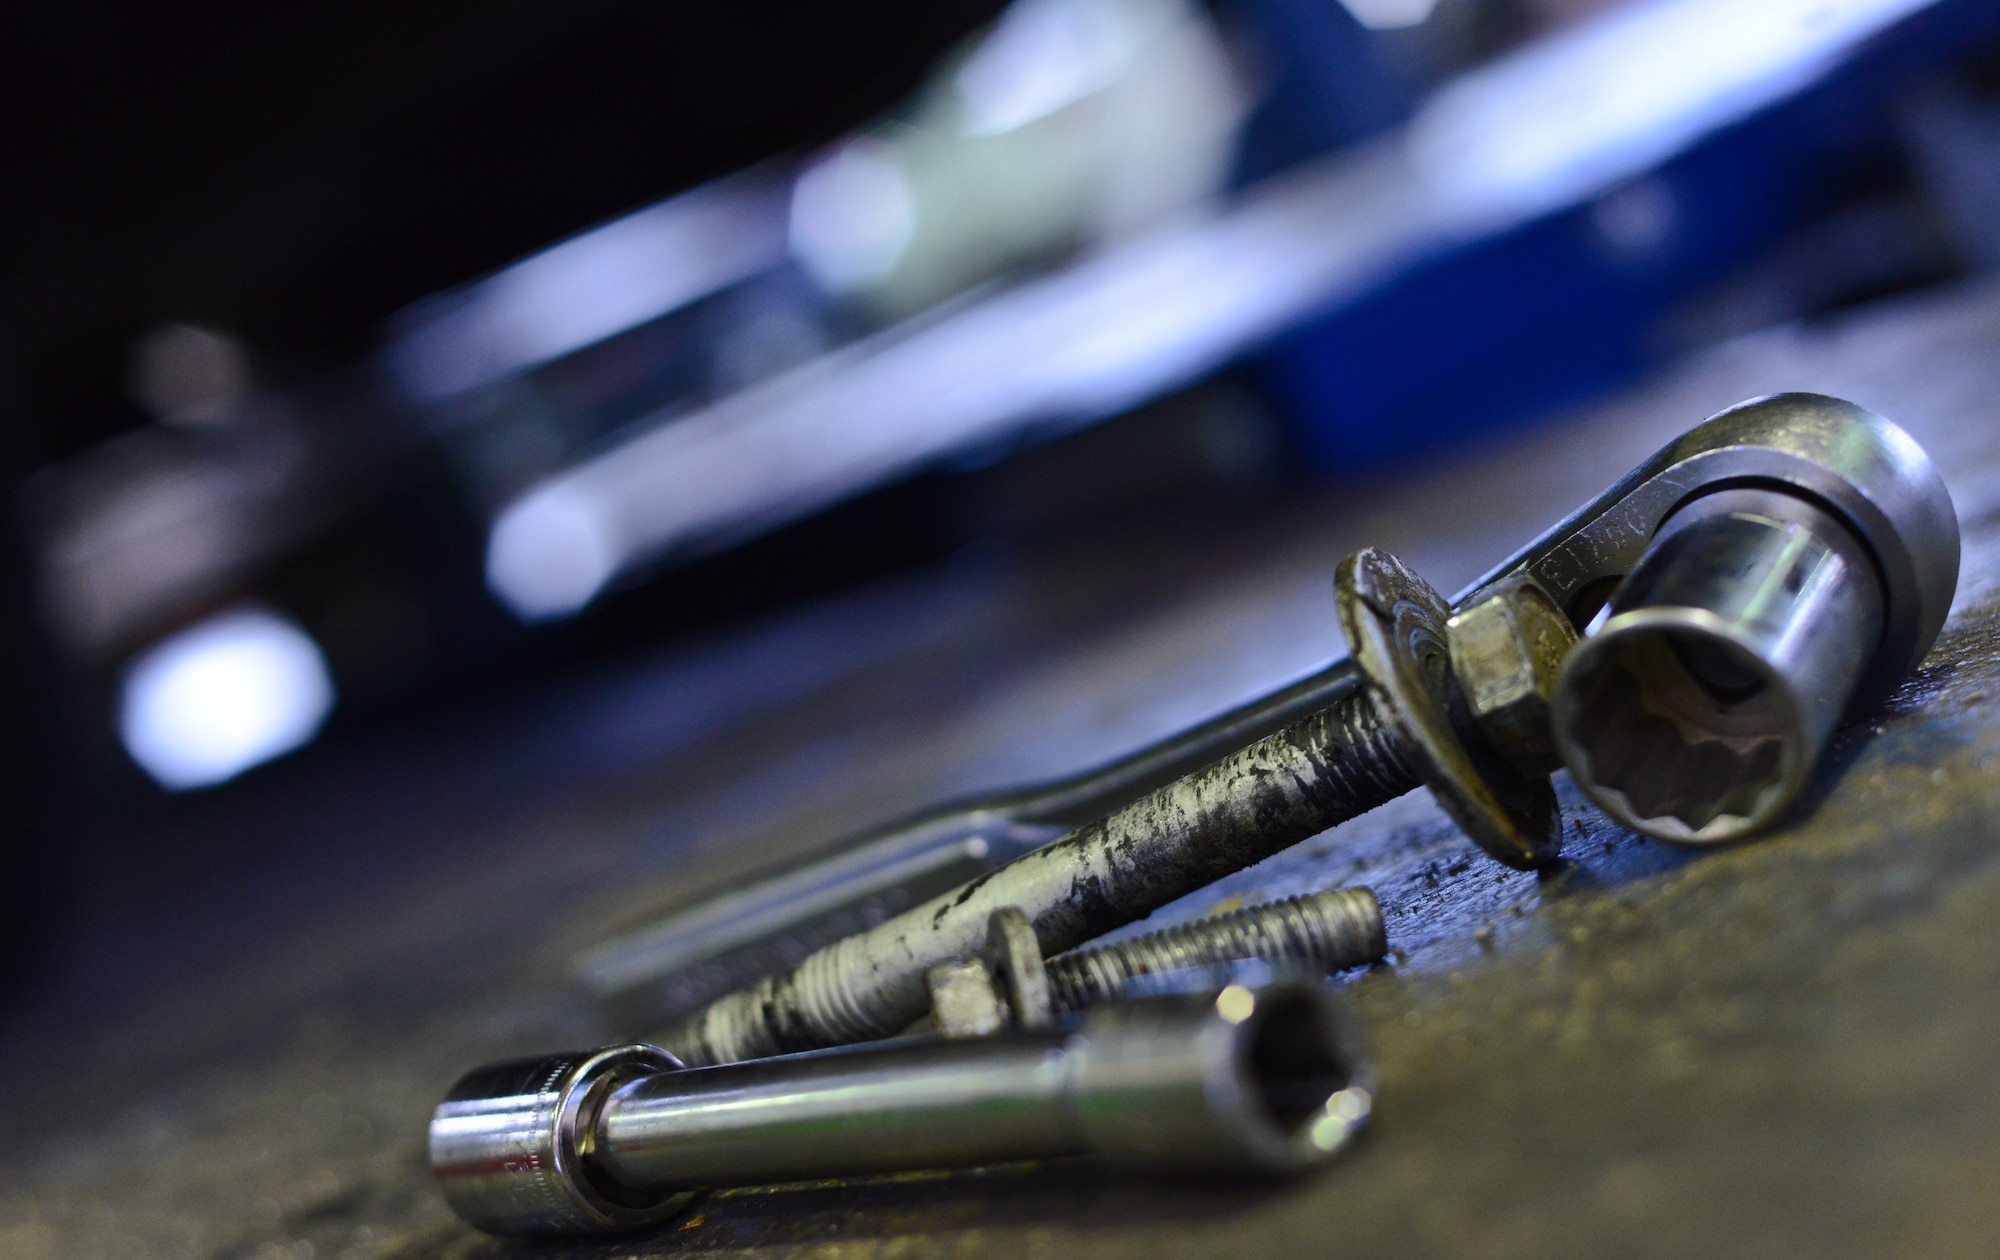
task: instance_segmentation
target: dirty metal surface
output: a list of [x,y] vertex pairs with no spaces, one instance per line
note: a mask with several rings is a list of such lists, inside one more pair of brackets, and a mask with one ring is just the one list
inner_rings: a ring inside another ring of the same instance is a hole
[[[1945,291],[1731,344],[1644,388],[1383,493],[1331,495],[1281,511],[1282,544],[1245,533],[1144,541],[1166,557],[1133,577],[1129,550],[1077,561],[1073,586],[1110,593],[1086,616],[1071,589],[1005,575],[888,596],[902,640],[855,632],[838,611],[479,721],[477,737],[426,731],[288,766],[184,826],[260,828],[272,855],[243,879],[279,908],[219,926],[200,898],[120,936],[117,901],[85,922],[53,986],[5,1027],[0,1256],[260,1257],[997,1256],[1360,1255],[1990,1255],[2000,1221],[1994,1157],[2000,1118],[2000,636],[2000,287]],[[1124,930],[1341,883],[1374,887],[1386,912],[1393,959],[1349,984],[1384,1077],[1375,1130],[1336,1168],[1282,1187],[1147,1187],[1064,1166],[1014,1167],[712,1194],[657,1232],[610,1241],[528,1245],[484,1239],[456,1225],[429,1187],[422,1160],[425,1113],[459,1070],[484,1059],[593,1041],[607,1032],[561,980],[569,952],[661,902],[698,895],[782,854],[940,795],[1066,767],[1131,745],[1316,664],[1333,650],[1328,578],[1338,556],[1366,542],[1390,548],[1449,590],[1703,415],[1743,397],[1787,388],[1847,395],[1905,424],[1941,464],[1965,527],[1966,563],[1954,616],[1923,670],[1868,721],[1841,734],[1809,808],[1772,838],[1699,854],[1641,840],[1610,825],[1559,778],[1568,865],[1549,877],[1509,871],[1478,854],[1421,791],[1316,837]],[[803,635],[829,665],[807,686],[731,707],[765,651],[792,660]],[[591,749],[622,749],[615,775]]]
[[1419,783],[1401,747],[1357,687],[1342,699],[1055,842],[811,956],[798,966],[724,998],[663,1035],[659,1044],[689,1066],[706,1066],[892,1036],[926,1014],[925,976],[931,963],[978,952],[993,913],[1013,906],[1025,912],[1044,947],[1056,952],[1079,946],[1168,902],[1315,834]]

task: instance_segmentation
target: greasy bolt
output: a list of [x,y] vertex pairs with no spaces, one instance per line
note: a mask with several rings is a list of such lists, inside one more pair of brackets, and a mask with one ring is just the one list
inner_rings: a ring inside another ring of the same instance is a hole
[[1527,774],[1548,774],[1562,763],[1553,738],[1551,718],[1556,683],[1565,659],[1578,640],[1572,623],[1538,583],[1521,574],[1494,587],[1450,618],[1447,624],[1451,661],[1473,719],[1499,752]]
[[[890,1035],[925,1012],[924,969],[977,951],[994,908],[1021,905],[1045,952],[1066,951],[1424,783],[1445,812],[1491,857],[1517,870],[1544,868],[1558,856],[1560,820],[1551,784],[1506,755],[1513,742],[1490,734],[1518,712],[1506,686],[1546,645],[1529,626],[1500,624],[1501,663],[1478,718],[1450,658],[1447,602],[1392,557],[1369,548],[1343,561],[1336,575],[1336,606],[1350,661],[1112,765],[1047,788],[987,799],[1004,817],[1061,817],[1062,803],[1128,801],[1067,836],[721,999],[661,1036],[694,1063],[710,1063]],[[1585,614],[1592,591],[1631,580],[1676,514],[1752,483],[1833,513],[1869,553],[1888,594],[1877,643],[1818,708],[1855,718],[1879,701],[1925,656],[1944,622],[1958,577],[1959,531],[1948,493],[1922,449],[1888,421],[1849,402],[1817,395],[1783,394],[1751,401],[1718,414],[1680,437],[1499,566],[1474,596],[1508,574],[1532,574],[1568,613]],[[1604,726],[1583,730],[1563,721],[1563,759],[1588,791],[1605,750]],[[1126,790],[1221,746],[1233,731],[1272,733],[1134,801]],[[1565,699],[1588,681],[1590,645],[1615,642],[1598,635],[1566,664]],[[1763,604],[1748,588],[1704,594],[1700,611],[1720,597],[1736,618]],[[1615,727],[1631,713],[1584,706],[1613,725],[1610,751],[1631,747]],[[1322,708],[1278,727],[1303,695]],[[1509,637],[1530,650],[1522,658],[1506,647]]]
[[1491,750],[1483,733],[1462,730],[1458,715],[1466,713],[1445,642],[1448,607],[1442,597],[1390,555],[1368,548],[1343,561],[1336,573],[1336,608],[1356,663],[1355,686],[1328,706],[979,879],[815,952],[792,969],[722,998],[660,1035],[658,1042],[690,1066],[723,1063],[892,1036],[925,1013],[929,996],[924,973],[938,963],[981,951],[994,909],[1020,906],[1044,955],[1066,951],[1426,783],[1448,814],[1494,857],[1521,870],[1546,865],[1558,851],[1559,819],[1547,778],[1527,777]]

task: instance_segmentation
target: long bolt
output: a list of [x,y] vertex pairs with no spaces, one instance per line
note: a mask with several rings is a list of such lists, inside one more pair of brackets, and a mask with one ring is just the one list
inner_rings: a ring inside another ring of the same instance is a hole
[[[1393,721],[1378,708],[1375,691],[1405,703],[1433,669],[1450,678],[1442,635],[1446,608],[1441,598],[1389,556],[1366,550],[1342,562],[1336,584],[1345,629],[1361,662],[1385,661],[1365,678],[1361,669],[1327,707],[996,870],[805,958],[796,967],[717,1000],[656,1039],[689,1066],[734,1062],[892,1036],[925,1014],[931,1005],[924,975],[934,964],[979,953],[993,911],[1013,905],[1025,912],[1044,955],[1061,953],[1146,915],[1169,902],[1400,796],[1427,780],[1437,788],[1442,715],[1401,709]],[[1478,767],[1457,756],[1445,778],[1482,793],[1479,775],[1505,773],[1491,755]],[[1553,817],[1553,799],[1543,781],[1541,808]],[[1468,820],[1452,798],[1440,798],[1463,824]]]
[[1381,960],[1388,949],[1380,905],[1370,889],[1358,888],[1324,891],[1222,913],[1110,945],[1075,951],[1046,961],[1045,968],[1052,1008],[1058,1012],[1071,1012],[1120,997],[1134,978],[1205,965],[1253,958],[1308,965],[1328,974]]
[[1027,914],[1045,954],[1068,950],[1417,787],[1419,774],[1400,740],[1387,729],[1356,678],[1354,688],[1326,708],[982,878],[812,954],[794,969],[719,1000],[661,1037],[659,1043],[691,1066],[746,1060],[893,1035],[928,1011],[924,971],[937,962],[978,953],[993,910],[1016,905]]

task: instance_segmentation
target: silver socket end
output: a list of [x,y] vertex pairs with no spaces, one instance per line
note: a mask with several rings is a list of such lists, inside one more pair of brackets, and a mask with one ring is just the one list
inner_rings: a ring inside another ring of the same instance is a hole
[[1285,982],[1258,988],[1231,984],[1218,994],[1148,1000],[1097,1007],[1090,1012],[1067,1051],[1076,1060],[1073,1108],[1090,1152],[1113,1166],[1211,1175],[1294,1174],[1320,1163],[1345,1148],[1371,1117],[1374,1083],[1356,1031],[1340,1002],[1320,984]]
[[631,1228],[669,1218],[688,1200],[687,1193],[636,1190],[598,1175],[590,1165],[600,1109],[614,1089],[635,1079],[680,1069],[677,1059],[651,1046],[629,1045],[588,1052],[566,1053],[489,1064],[464,1075],[434,1111],[429,1130],[429,1155],[435,1181],[448,1204],[466,1222],[491,1234],[512,1235],[600,1233]]
[[1369,1118],[1373,1082],[1358,1036],[1337,997],[1318,984],[1282,982],[1095,1007],[1071,1028],[958,1039],[916,1038],[696,1069],[636,1081],[610,1096],[601,1112],[594,1169],[627,1186],[727,1186],[1075,1156],[1130,1170],[1216,1176],[1270,1175],[1298,1172],[1333,1156]]
[[690,1070],[645,1045],[497,1064],[466,1075],[433,1114],[430,1160],[449,1205],[472,1226],[497,1234],[593,1233],[659,1222],[683,1208],[683,1190],[1081,1155],[1131,1169],[1224,1176],[1294,1174],[1334,1156],[1368,1122],[1374,1082],[1353,1025],[1335,995],[1318,985],[1284,982],[1096,1008],[1072,1028],[964,1039],[917,1038]]
[[1885,624],[1882,580],[1866,548],[1839,519],[1804,497],[1771,489],[1736,487],[1697,498],[1672,515],[1615,596],[1605,623],[1570,654],[1558,683],[1554,718],[1557,744],[1576,782],[1608,813],[1636,831],[1674,842],[1708,844],[1744,836],[1771,824],[1797,798],[1825,743],[1874,662]]

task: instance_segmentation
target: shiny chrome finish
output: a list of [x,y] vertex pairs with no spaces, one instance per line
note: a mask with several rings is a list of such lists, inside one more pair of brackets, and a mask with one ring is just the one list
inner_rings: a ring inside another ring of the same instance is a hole
[[434,1177],[447,1202],[463,1219],[490,1232],[511,1234],[594,1232],[632,1227],[670,1216],[688,1197],[673,1191],[641,1191],[605,1179],[587,1165],[595,1145],[600,1107],[624,1083],[679,1069],[679,1061],[652,1047],[636,1045],[495,1063],[466,1074],[434,1111],[429,1134],[429,1155]]
[[1859,540],[1830,515],[1807,501],[1773,490],[1735,488],[1701,498],[1674,516],[1613,600],[1610,619],[1574,655],[1565,674],[1555,726],[1579,784],[1606,811],[1634,830],[1687,844],[1734,839],[1769,824],[1794,800],[1876,651],[1883,625],[1882,587]]
[[[608,1194],[665,1205],[686,1189],[1084,1155],[1130,1170],[1234,1176],[1297,1174],[1341,1150],[1371,1115],[1373,1082],[1352,1026],[1332,994],[1317,986],[1287,983],[1096,1008],[1071,1031],[1023,1032],[963,1041],[915,1038],[850,1049],[643,1076],[620,1083],[589,1111],[584,1157],[544,1171],[492,1158],[479,1194],[453,1193],[453,1184],[481,1155],[461,1118],[480,1109],[481,1073],[466,1078],[432,1123],[434,1160],[441,1124],[455,1136],[443,1145],[459,1162],[439,1174],[452,1205],[469,1223],[492,1232],[597,1232],[637,1223],[518,1208],[501,1187],[520,1185],[523,1205]],[[545,1074],[566,1081],[567,1058],[552,1062]],[[489,1109],[508,1115],[513,1103],[501,1097]],[[635,1046],[608,1055],[658,1053]]]
[[1686,486],[1611,599],[1608,620],[1570,656],[1558,685],[1554,736],[1575,780],[1600,806],[1631,828],[1666,840],[1699,844],[1730,840],[1770,825],[1796,799],[1836,723],[1879,702],[1924,657],[1941,627],[1956,585],[1959,549],[1956,517],[1941,481],[1920,448],[1887,420],[1842,400],[1792,393],[1723,411],[1654,461],[1670,461],[1640,492]]
[[1667,518],[1695,497],[1734,485],[1761,485],[1817,502],[1855,533],[1880,571],[1886,595],[1883,637],[1849,706],[1855,712],[1876,704],[1922,660],[1941,629],[1956,589],[1960,552],[1958,522],[1943,482],[1920,445],[1888,420],[1851,402],[1818,394],[1787,393],[1756,399],[1722,411],[1693,429],[1480,581],[1480,587],[1522,571],[1533,576],[1581,628],[1589,623],[1617,581],[1632,571]]

